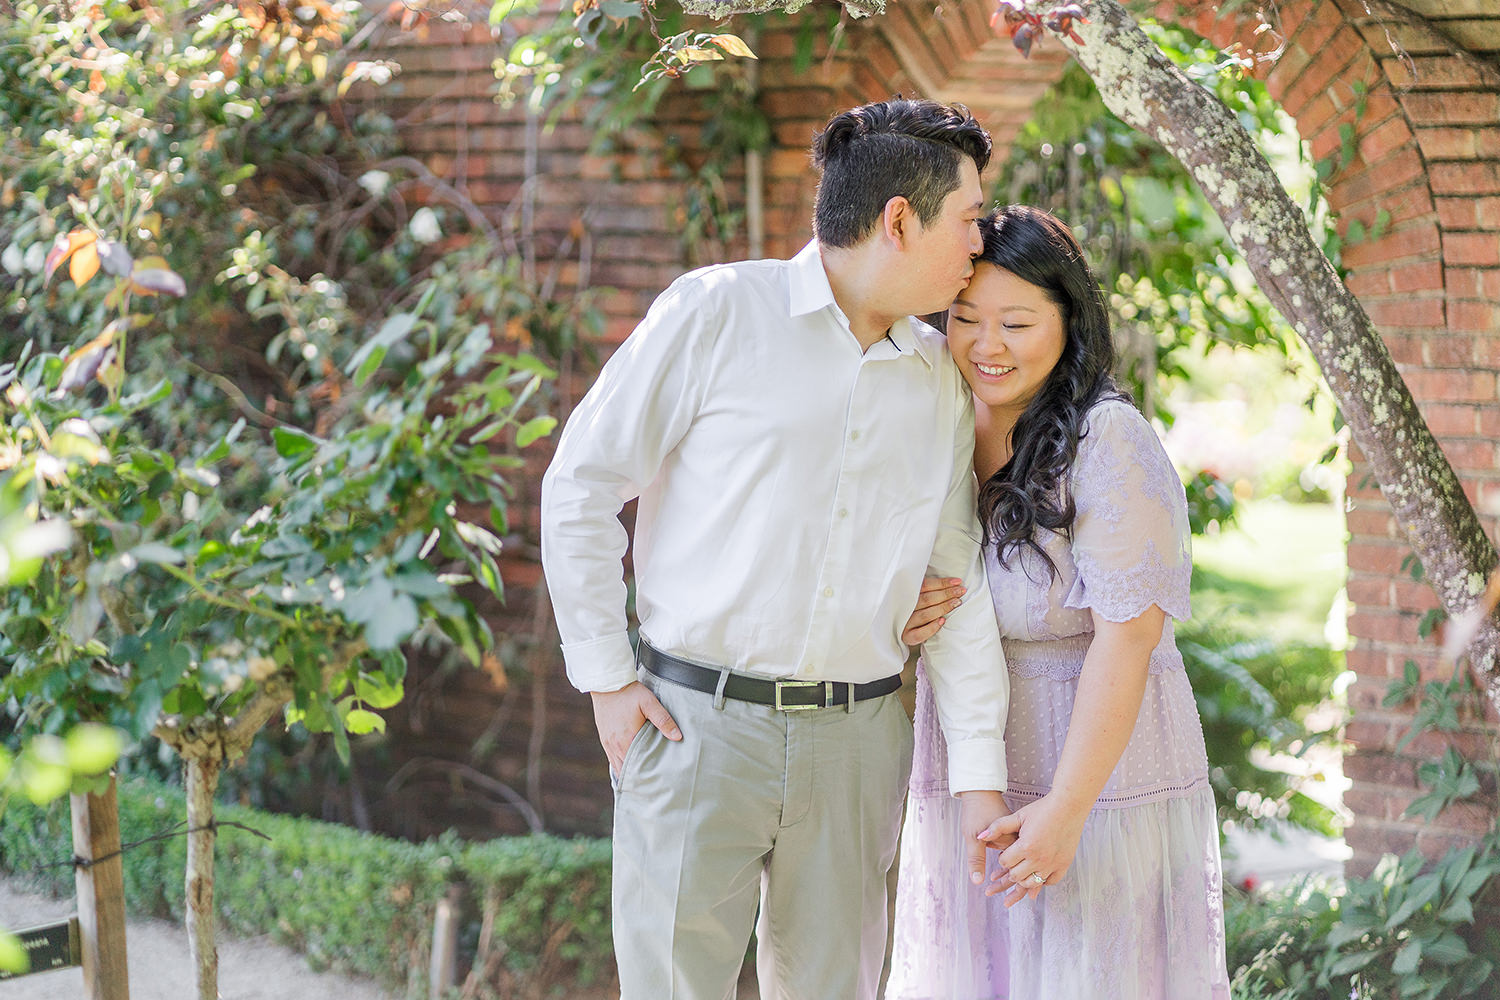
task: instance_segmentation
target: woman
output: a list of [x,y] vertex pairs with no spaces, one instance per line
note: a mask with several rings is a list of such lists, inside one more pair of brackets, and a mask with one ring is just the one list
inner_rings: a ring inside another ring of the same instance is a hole
[[[1169,619],[1189,616],[1189,533],[1183,488],[1155,433],[1112,379],[1113,349],[1103,297],[1070,230],[1045,212],[1013,205],[981,221],[985,246],[970,284],[948,312],[949,349],[972,389],[976,407],[976,465],[990,589],[1003,638],[1012,691],[1006,735],[1011,814],[983,835],[1003,848],[990,886],[983,892],[968,882],[956,803],[945,786],[946,752],[924,675],[918,670],[915,765],[902,843],[889,1000],[1219,1000],[1228,998],[1217,827],[1201,727]],[[916,643],[935,632],[959,598],[950,581],[929,581],[906,637]]]

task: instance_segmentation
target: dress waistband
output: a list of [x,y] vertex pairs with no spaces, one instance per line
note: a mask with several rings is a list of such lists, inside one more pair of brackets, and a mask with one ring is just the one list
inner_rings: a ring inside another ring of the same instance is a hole
[[1092,632],[1062,639],[1034,641],[1003,639],[1002,646],[1009,672],[1020,677],[1034,677],[1045,676],[1057,679],[1066,679],[1080,674],[1083,659],[1093,639]]

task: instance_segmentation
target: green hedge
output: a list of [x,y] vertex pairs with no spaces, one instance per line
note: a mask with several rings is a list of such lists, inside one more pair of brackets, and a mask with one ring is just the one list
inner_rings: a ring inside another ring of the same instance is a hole
[[[471,929],[465,936],[493,996],[523,988],[539,992],[560,981],[587,983],[612,974],[609,904],[609,842],[533,836],[466,844],[453,836],[412,844],[318,821],[220,805],[218,820],[239,823],[265,834],[269,841],[237,827],[221,827],[217,841],[215,897],[222,930],[245,936],[266,934],[303,952],[314,967],[361,973],[416,994],[424,989],[435,906],[454,884],[466,888]],[[71,836],[66,800],[44,809],[13,799],[0,817],[0,867],[59,897],[74,894],[71,867],[41,867],[71,857]],[[124,852],[126,907],[134,914],[181,918],[186,840],[179,836],[142,844]],[[169,830],[186,815],[181,790],[135,780],[119,786],[121,839],[129,843]]]

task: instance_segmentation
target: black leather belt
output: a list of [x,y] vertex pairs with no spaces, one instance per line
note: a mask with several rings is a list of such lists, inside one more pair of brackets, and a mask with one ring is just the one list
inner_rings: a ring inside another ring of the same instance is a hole
[[[889,694],[902,687],[900,674],[865,683],[785,679],[781,680],[760,679],[732,673],[724,681],[723,694],[727,698],[772,706],[781,711],[799,711],[841,706]],[[639,643],[638,660],[645,669],[661,679],[710,694],[718,693],[723,671],[693,663],[655,649],[643,639]]]

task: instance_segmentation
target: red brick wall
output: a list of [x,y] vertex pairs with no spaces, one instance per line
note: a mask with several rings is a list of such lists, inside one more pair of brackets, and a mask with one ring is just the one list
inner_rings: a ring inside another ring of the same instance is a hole
[[[1483,18],[1374,15],[1360,0],[1323,0],[1280,5],[1279,35],[1287,44],[1264,77],[1319,159],[1353,154],[1329,180],[1329,200],[1340,218],[1347,282],[1374,320],[1435,435],[1480,509],[1487,533],[1496,537],[1495,499],[1500,497],[1500,405],[1500,65],[1500,11]],[[1437,603],[1431,589],[1401,569],[1411,550],[1355,448],[1348,519],[1350,667],[1358,676],[1348,695],[1353,716],[1345,732],[1353,747],[1344,768],[1354,785],[1345,798],[1356,819],[1345,835],[1354,852],[1352,871],[1368,871],[1382,852],[1420,847],[1430,856],[1485,831],[1490,811],[1468,805],[1451,808],[1430,824],[1401,818],[1418,791],[1416,763],[1439,755],[1448,744],[1486,759],[1496,717],[1466,719],[1465,730],[1451,738],[1421,737],[1399,752],[1396,746],[1409,729],[1416,705],[1382,706],[1388,686],[1412,659],[1426,679],[1447,678],[1450,668],[1436,662],[1435,639],[1418,636],[1420,619]],[[1218,21],[1207,11],[1196,26],[1215,42],[1244,41],[1255,22],[1234,15]],[[1370,233],[1383,211],[1389,222],[1377,238],[1349,239],[1355,219]],[[1465,39],[1474,51],[1459,52],[1452,38]],[[1349,150],[1340,129],[1351,129],[1354,146]],[[1266,50],[1268,33],[1262,32],[1253,43]]]
[[[1435,433],[1476,501],[1492,512],[1500,500],[1500,82],[1500,14],[1481,13],[1481,5],[1436,5],[1431,16],[1372,14],[1360,0],[1290,0],[1261,17],[1242,5],[1163,6],[1158,16],[1182,21],[1216,42],[1266,56],[1257,68],[1319,157],[1345,158],[1342,129],[1352,129],[1352,154],[1331,177],[1329,195],[1344,234],[1356,219],[1369,234],[1383,211],[1388,218],[1377,237],[1347,241],[1343,255],[1349,285],[1374,319]],[[815,129],[839,108],[898,92],[966,102],[987,122],[1002,152],[1064,62],[1060,46],[1043,44],[1028,62],[989,33],[986,0],[942,4],[896,0],[886,16],[851,22],[833,54],[821,36],[809,69],[794,69],[795,27],[769,28],[759,36],[761,107],[773,120],[775,147],[766,156],[765,254],[788,256],[808,237],[813,181],[805,150]],[[1418,844],[1432,853],[1483,829],[1483,810],[1451,809],[1434,823],[1417,825],[1399,818],[1416,788],[1415,764],[1439,752],[1441,741],[1422,739],[1397,752],[1415,706],[1381,707],[1386,687],[1408,658],[1436,677],[1433,642],[1419,639],[1416,625],[1435,599],[1400,568],[1409,550],[1357,453],[1349,487],[1349,578],[1353,720],[1349,723],[1353,870],[1367,871],[1382,852]],[[590,234],[590,283],[613,288],[604,353],[626,334],[654,295],[687,267],[672,221],[674,186],[644,132],[636,149],[611,162],[584,156],[590,137],[575,117],[542,136],[535,189],[537,257],[548,262],[574,226]],[[494,217],[511,207],[525,183],[525,117],[490,102],[489,62],[498,50],[487,29],[435,26],[427,37],[393,38],[390,53],[405,70],[381,100],[399,118],[408,149],[463,189]],[[570,694],[553,659],[547,699],[553,715],[546,749],[548,819],[562,829],[604,829],[608,797],[602,762],[587,725],[587,700]],[[458,753],[483,729],[479,680],[454,674],[421,682],[464,709],[415,737],[407,753]],[[668,100],[655,126],[691,150],[704,115],[688,90]],[[528,722],[514,711],[497,745],[478,765],[513,778],[528,741]],[[519,525],[534,530],[534,469],[522,484]],[[1494,733],[1481,719],[1455,741],[1473,750]],[[496,613],[519,634],[530,620],[523,610]],[[743,198],[743,174],[730,172],[731,198]],[[575,249],[566,277],[573,281],[581,265]],[[575,397],[587,380],[579,376],[565,387]],[[515,677],[511,699],[530,697]],[[1494,537],[1497,517],[1488,512],[1483,523]]]

